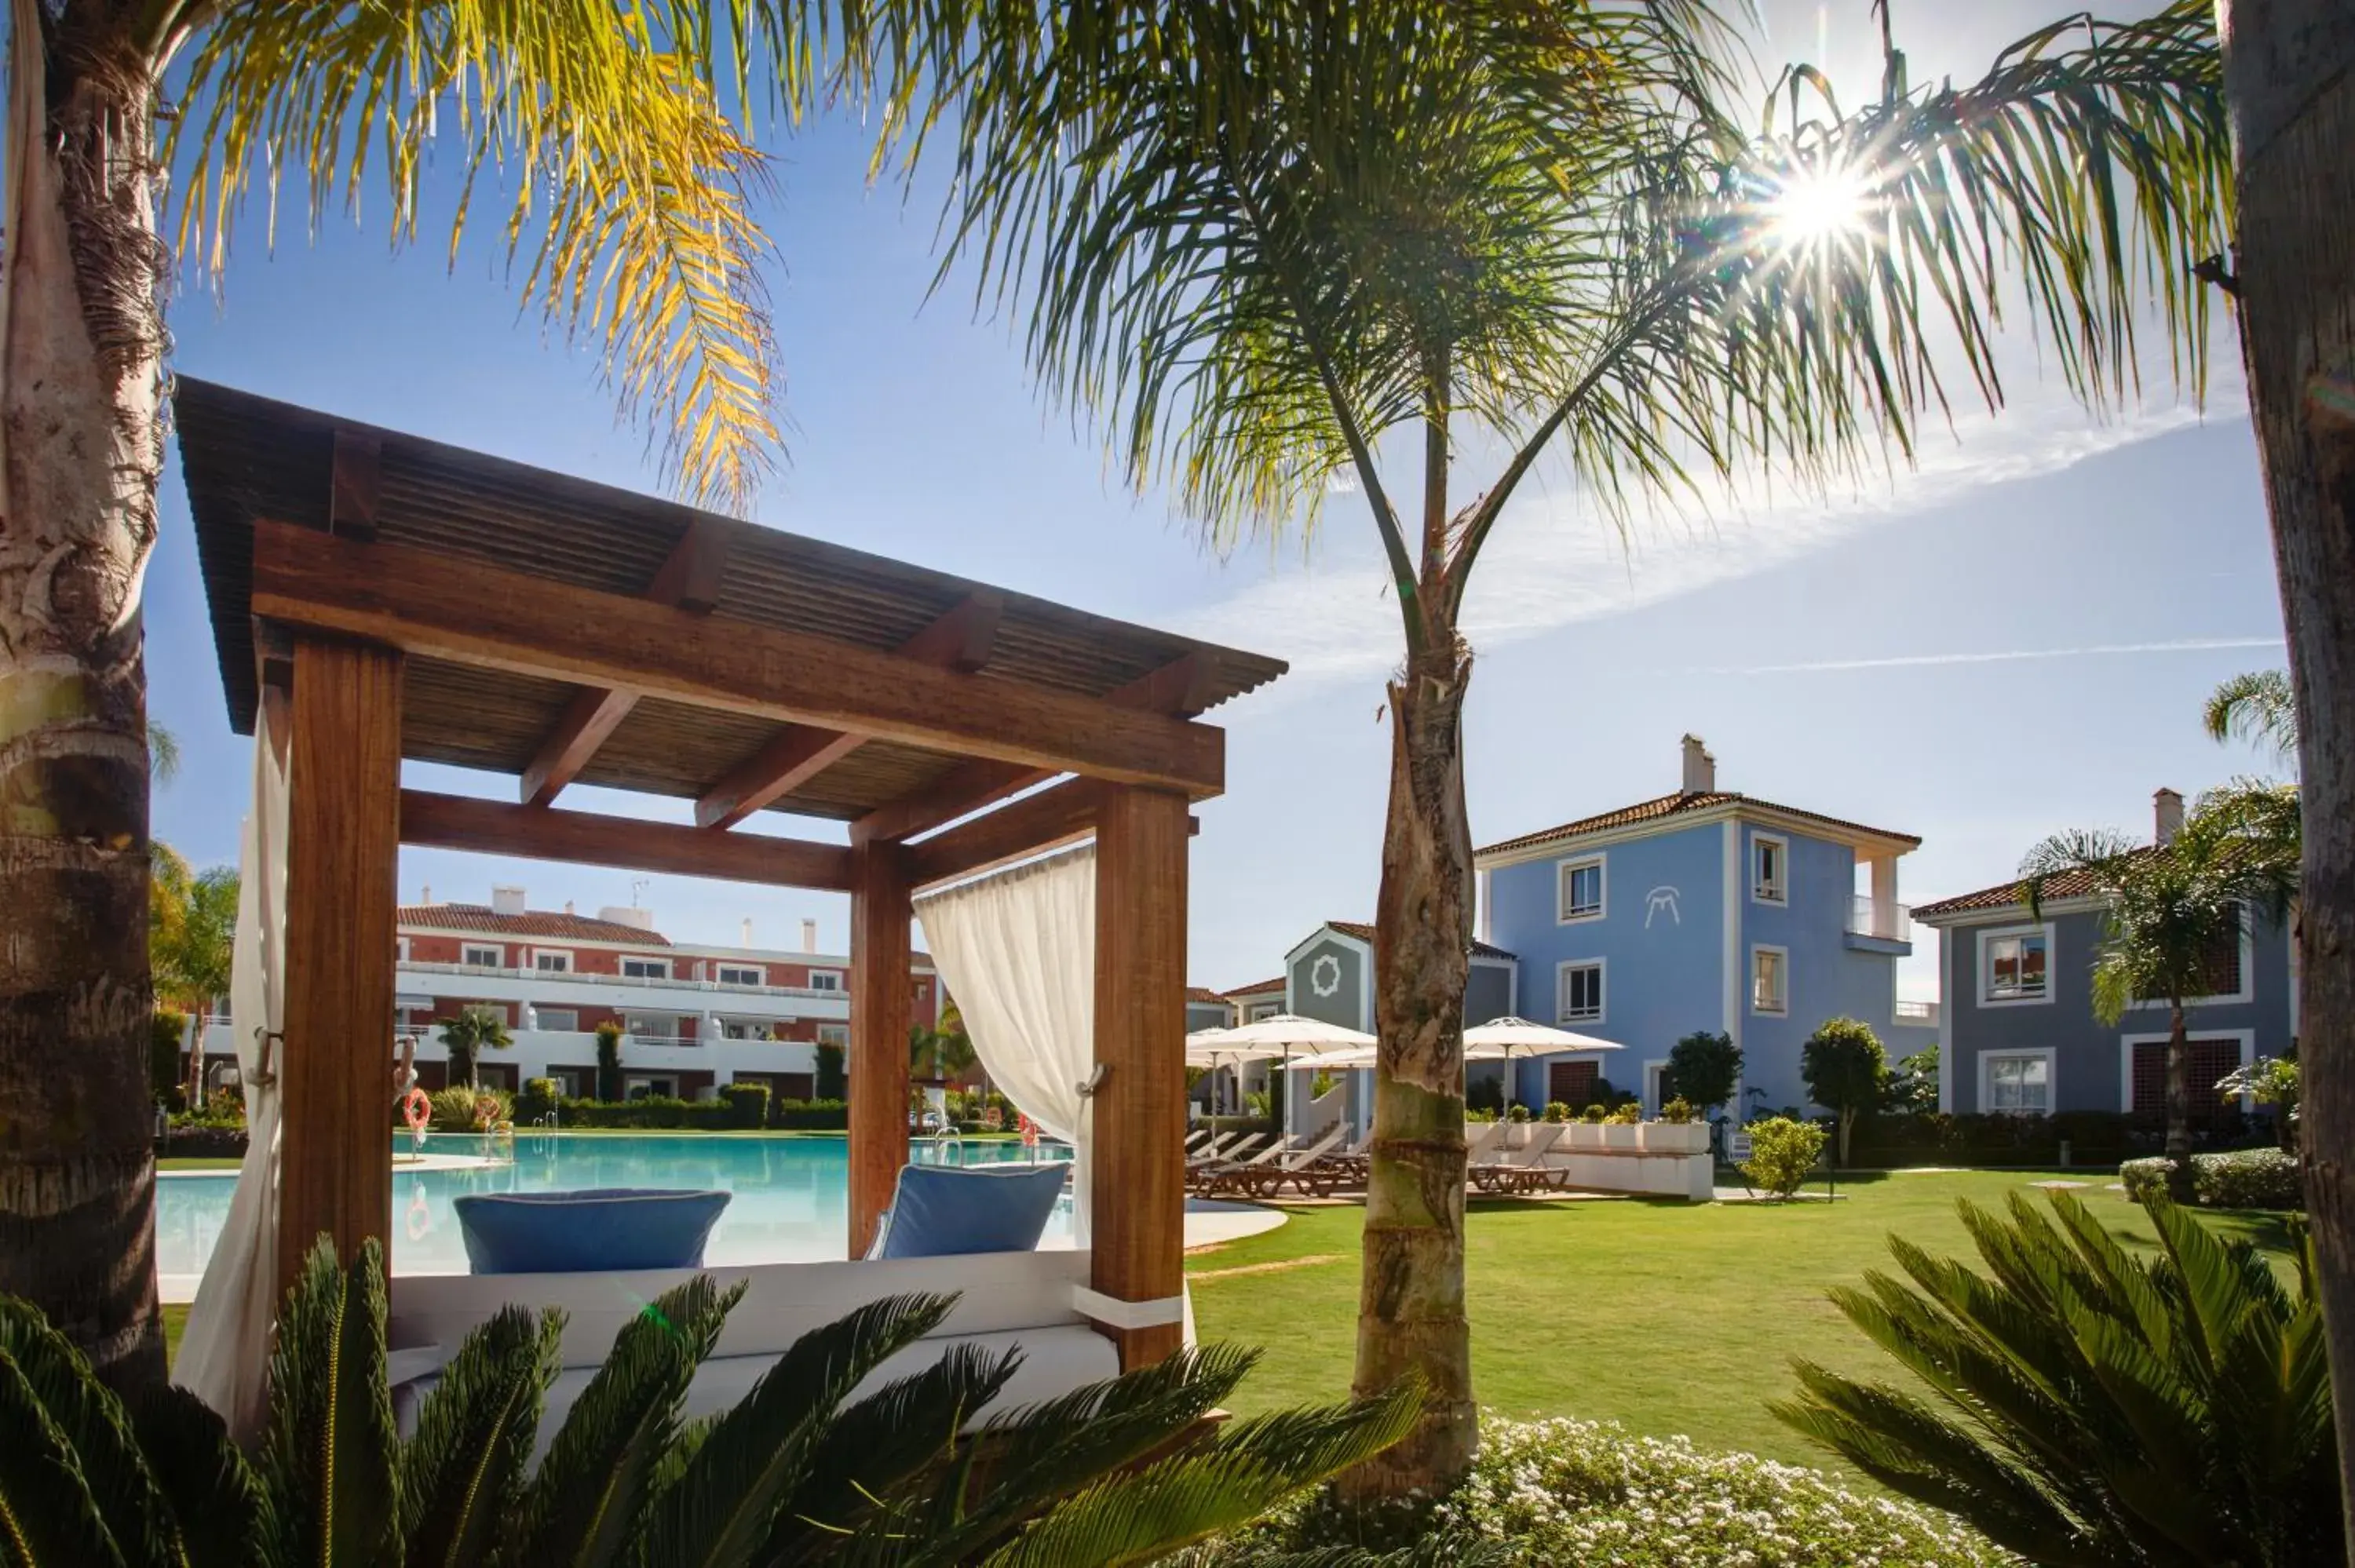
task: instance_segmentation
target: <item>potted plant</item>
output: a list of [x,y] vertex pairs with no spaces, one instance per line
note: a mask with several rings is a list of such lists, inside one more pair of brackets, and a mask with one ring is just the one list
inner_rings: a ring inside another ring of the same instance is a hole
[[1605,1150],[1633,1151],[1640,1147],[1640,1109],[1634,1102],[1628,1102],[1618,1107],[1604,1116],[1603,1128],[1603,1145]]
[[1688,1101],[1678,1097],[1663,1105],[1659,1119],[1642,1125],[1639,1143],[1646,1152],[1681,1154],[1705,1153],[1709,1145],[1709,1128],[1696,1118]]
[[1598,1150],[1604,1147],[1603,1121],[1606,1113],[1604,1106],[1590,1104],[1582,1108],[1570,1123],[1563,1139],[1563,1146],[1575,1151],[1589,1152]]
[[1529,1107],[1525,1105],[1516,1102],[1507,1107],[1506,1118],[1508,1126],[1501,1137],[1501,1147],[1508,1149],[1518,1149],[1526,1146],[1529,1134],[1528,1124],[1530,1119]]
[[1543,1112],[1543,1120],[1550,1124],[1563,1124],[1570,1120],[1570,1108],[1565,1103],[1559,1101],[1550,1101],[1545,1107]]

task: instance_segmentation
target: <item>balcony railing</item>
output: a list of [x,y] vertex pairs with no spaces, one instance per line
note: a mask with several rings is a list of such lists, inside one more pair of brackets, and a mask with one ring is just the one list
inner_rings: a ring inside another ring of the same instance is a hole
[[847,1000],[847,991],[841,988],[768,986],[663,977],[613,975],[567,970],[402,959],[398,966],[402,971],[562,982],[597,986],[644,987],[719,994],[775,996],[800,999]]
[[1938,1024],[1940,1003],[1933,1001],[1900,1000],[1895,1003],[1894,1013],[1896,1022],[1902,1024],[1933,1026]]
[[1909,941],[1912,920],[1910,907],[1902,904],[1881,903],[1867,895],[1857,895],[1853,899],[1847,928],[1849,934],[1889,941]]

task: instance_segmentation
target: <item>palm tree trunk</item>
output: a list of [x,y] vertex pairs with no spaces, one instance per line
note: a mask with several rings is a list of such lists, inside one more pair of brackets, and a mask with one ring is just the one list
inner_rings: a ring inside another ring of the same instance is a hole
[[2301,1062],[2307,1195],[2331,1363],[2350,1562],[2355,1562],[2355,17],[2341,0],[2218,0],[2237,175],[2242,328],[2296,692],[2305,826],[2301,903]]
[[33,1301],[117,1387],[161,1379],[164,1361],[153,1267],[154,1166],[144,1054],[149,1024],[147,768],[139,586],[153,540],[160,458],[161,249],[152,206],[149,73],[111,37],[116,7],[76,6],[50,22],[37,0],[13,0],[0,288],[0,898],[10,937],[0,948],[0,1289]]
[[1345,1490],[1362,1500],[1441,1491],[1468,1470],[1477,1439],[1464,1287],[1465,1158],[1462,1030],[1471,926],[1471,850],[1462,769],[1461,714],[1470,671],[1469,655],[1449,628],[1441,646],[1411,654],[1402,675],[1391,688],[1393,752],[1374,952],[1376,1021],[1380,1041],[1354,1391],[1368,1397],[1411,1375],[1422,1379],[1429,1398],[1423,1420],[1406,1440],[1345,1480]]
[[2170,1032],[2166,1049],[2164,1095],[2166,1125],[2163,1153],[2170,1163],[2169,1184],[2171,1197],[2179,1203],[2192,1202],[2191,1139],[2189,1123],[2190,1104],[2187,1019],[2181,1001],[2169,1000]]

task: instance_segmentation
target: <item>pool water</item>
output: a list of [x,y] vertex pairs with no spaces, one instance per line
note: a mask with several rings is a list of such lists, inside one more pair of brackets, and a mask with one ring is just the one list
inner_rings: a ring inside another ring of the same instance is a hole
[[[394,1170],[391,1269],[400,1274],[464,1273],[468,1267],[453,1201],[460,1195],[624,1187],[729,1191],[733,1196],[707,1243],[706,1262],[718,1265],[842,1259],[847,1251],[847,1141],[837,1138],[526,1134],[516,1139],[514,1163],[460,1169]],[[227,1216],[235,1177],[228,1173],[165,1175],[156,1185],[157,1274],[189,1277],[202,1273]],[[1070,1159],[1070,1150],[1050,1143],[1030,1151],[1008,1139],[940,1147],[920,1142],[911,1152],[917,1161],[980,1164],[1038,1159]],[[429,1135],[425,1155],[479,1156],[486,1140],[473,1135]],[[1067,1195],[1040,1245],[1069,1245],[1071,1221]],[[405,1137],[397,1152],[415,1152]]]

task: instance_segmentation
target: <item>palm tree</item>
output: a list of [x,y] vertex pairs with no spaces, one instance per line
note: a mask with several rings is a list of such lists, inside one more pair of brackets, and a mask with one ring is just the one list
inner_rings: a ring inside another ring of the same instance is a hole
[[1475,568],[1526,477],[1550,451],[1566,460],[1584,496],[1623,524],[1646,503],[1710,505],[1765,467],[1805,484],[1911,452],[1918,418],[1946,402],[1935,342],[1958,344],[1964,375],[1989,403],[2001,395],[1989,354],[2004,253],[2022,258],[2027,309],[2049,328],[2058,369],[2087,398],[2124,385],[2147,289],[2196,380],[2207,304],[2181,269],[2223,234],[2225,140],[2216,37],[2208,0],[2179,0],[2143,24],[2060,24],[2016,46],[1976,85],[1914,90],[1893,47],[1878,100],[1843,114],[1817,73],[1794,70],[1768,91],[1726,63],[1738,50],[1707,0],[1434,5],[1405,0],[1018,8],[1026,31],[974,0],[929,0],[932,72],[951,91],[958,179],[947,224],[986,304],[1024,308],[1028,357],[1055,397],[1099,420],[1135,484],[1162,477],[1214,544],[1312,524],[1329,495],[1353,493],[1380,544],[1404,644],[1387,697],[1393,744],[1374,959],[1380,1054],[1355,1385],[1368,1393],[1413,1371],[1433,1390],[1422,1431],[1353,1485],[1365,1491],[1434,1490],[1464,1472],[1476,1440],[1464,1294],[1462,1003],[1473,915],[1460,725],[1474,661],[1460,621]]
[[1248,1372],[1256,1353],[1204,1348],[1020,1412],[977,1440],[960,1429],[1008,1384],[1023,1355],[965,1347],[858,1396],[867,1377],[946,1319],[954,1297],[886,1298],[803,1337],[733,1408],[706,1423],[685,1423],[681,1405],[741,1292],[699,1276],[632,1319],[534,1465],[543,1398],[560,1364],[561,1315],[509,1308],[467,1337],[421,1404],[412,1436],[397,1437],[386,1372],[386,1300],[378,1246],[372,1240],[346,1270],[324,1244],[290,1294],[274,1336],[268,1426],[251,1460],[195,1395],[169,1386],[130,1406],[92,1378],[88,1361],[27,1304],[0,1297],[0,1400],[19,1462],[0,1468],[9,1562],[31,1568],[101,1563],[237,1568],[257,1562],[480,1568],[488,1563],[706,1568],[781,1563],[1054,1568],[1143,1563],[1235,1525],[1395,1438],[1412,1421],[1412,1390],[1370,1404],[1275,1412],[1203,1436],[1201,1424]]
[[800,7],[787,0],[661,0],[614,8],[464,0],[355,6],[336,0],[16,0],[11,8],[0,289],[0,898],[16,937],[0,970],[0,1088],[14,1130],[0,1145],[0,1284],[40,1302],[112,1379],[160,1379],[164,1359],[152,1282],[152,1166],[144,1093],[150,966],[146,935],[149,764],[167,756],[146,720],[139,593],[156,530],[169,244],[217,271],[256,170],[292,175],[317,214],[380,192],[393,238],[414,240],[427,164],[471,193],[456,221],[487,212],[538,312],[604,347],[616,394],[661,441],[680,490],[698,503],[743,506],[775,437],[772,346],[756,270],[764,248],[751,214],[766,171],[744,128],[759,76],[791,113],[807,100],[815,68]]
[[910,1057],[912,1075],[920,1078],[943,1081],[956,1078],[974,1065],[978,1057],[969,1036],[961,1030],[912,1024],[910,1030]]
[[447,1081],[450,1087],[476,1086],[476,1062],[483,1049],[509,1049],[513,1043],[499,1012],[484,1006],[468,1006],[440,1025],[439,1036],[447,1052]]
[[155,995],[200,1017],[229,991],[240,877],[235,867],[217,866],[195,873],[172,847],[157,840],[152,845],[150,949]]
[[2287,671],[2265,670],[2234,675],[2218,685],[2203,709],[2203,723],[2211,739],[2221,743],[2232,738],[2271,749],[2278,758],[2294,758],[2298,749],[2299,730],[2294,693]]
[[2251,921],[2285,922],[2296,890],[2300,833],[2300,800],[2295,788],[2250,782],[2204,794],[2170,839],[2145,846],[2110,829],[2079,830],[2054,835],[2030,851],[2021,864],[2021,896],[2034,918],[2055,895],[2092,895],[2104,900],[2103,937],[2092,971],[2095,1016],[2114,1026],[2137,1002],[2162,1001],[2168,1006],[2169,1033],[2166,1052],[2166,1155],[2173,1163],[2169,1181],[2179,1202],[2190,1192],[2190,1097],[2186,998],[2217,993],[2219,955],[2234,953]]
[[1849,1320],[1917,1378],[1901,1387],[1859,1381],[1800,1361],[1798,1397],[1772,1405],[1774,1414],[1895,1492],[1957,1515],[1999,1544],[2037,1563],[2105,1568],[2211,1563],[2281,1568],[2335,1560],[2342,1529],[2328,1365],[2309,1253],[2294,1292],[2248,1242],[2219,1240],[2187,1210],[2154,1198],[2147,1212],[2163,1251],[2157,1258],[2128,1251],[2075,1196],[2052,1192],[2050,1218],[2019,1192],[2008,1196],[2009,1221],[1965,1201],[1960,1211],[1987,1274],[1889,1238],[1904,1279],[1869,1270],[1862,1288],[1836,1287],[1830,1297]]

